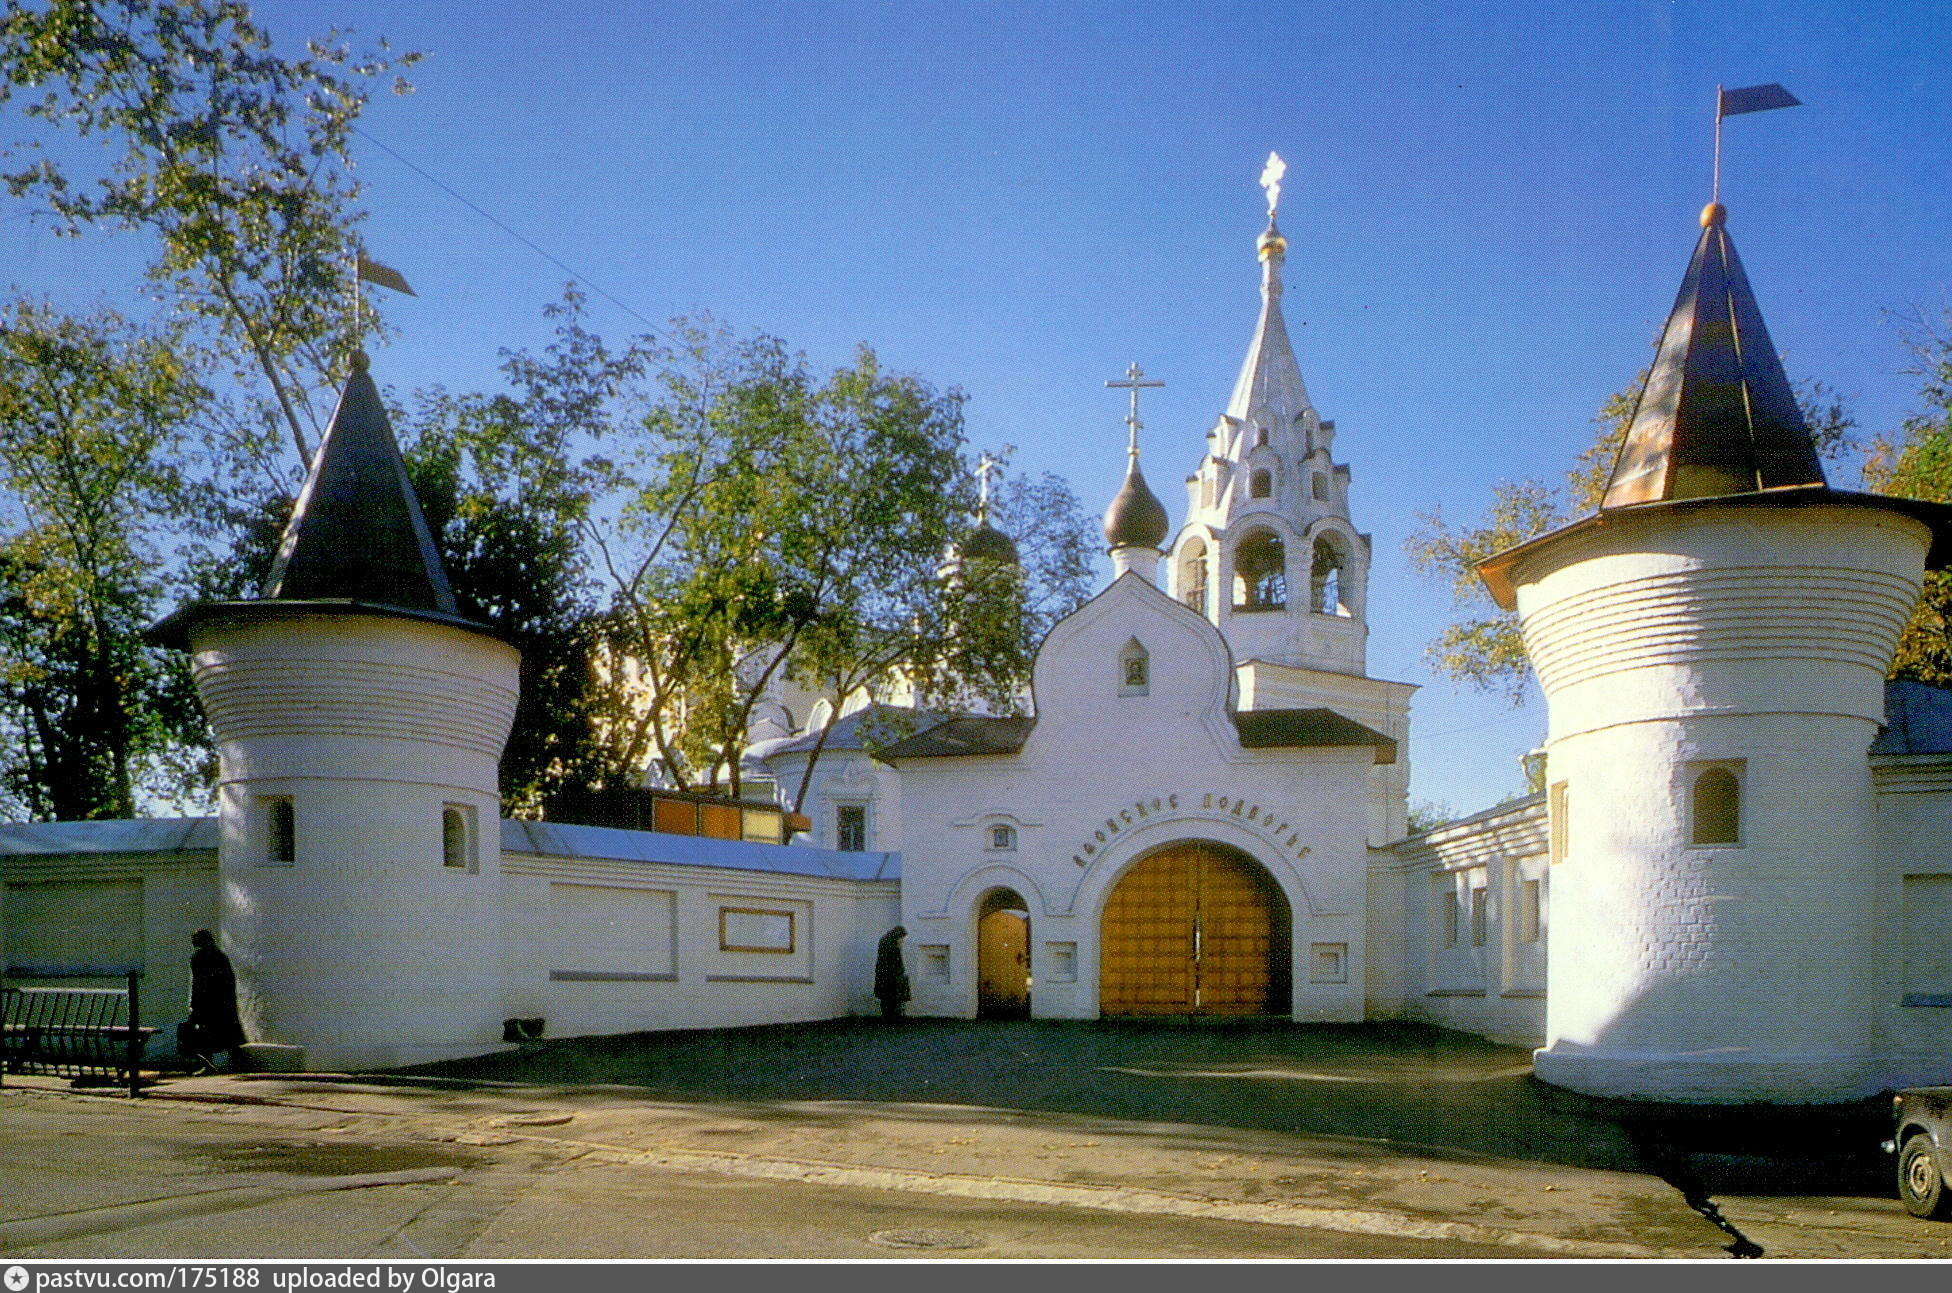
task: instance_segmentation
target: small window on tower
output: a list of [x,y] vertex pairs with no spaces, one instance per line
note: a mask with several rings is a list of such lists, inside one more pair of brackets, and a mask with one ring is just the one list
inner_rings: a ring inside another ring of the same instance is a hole
[[1732,770],[1717,765],[1701,772],[1694,782],[1692,800],[1691,843],[1698,845],[1732,845],[1740,843],[1740,783]]
[[287,797],[276,797],[262,801],[265,809],[265,839],[264,860],[267,865],[292,865],[295,861],[295,812],[293,801]]
[[1329,498],[1327,475],[1318,472],[1313,474],[1312,481],[1312,498],[1317,501],[1325,501]]
[[1014,850],[1017,845],[1017,835],[1014,827],[1006,824],[998,824],[991,828],[990,848],[994,850]]
[[1256,446],[1266,446],[1269,442],[1269,433],[1266,427],[1257,427],[1256,442]]
[[443,864],[447,868],[470,871],[476,870],[474,815],[473,808],[463,805],[449,804],[444,806],[442,816]]
[[837,806],[835,824],[835,848],[840,851],[865,851],[867,844],[867,809],[865,804],[843,804]]
[[1270,497],[1272,490],[1272,473],[1264,468],[1252,472],[1250,479],[1250,498],[1261,499]]
[[1117,693],[1122,696],[1147,694],[1149,690],[1149,652],[1135,639],[1131,639],[1120,652],[1119,663],[1120,686]]

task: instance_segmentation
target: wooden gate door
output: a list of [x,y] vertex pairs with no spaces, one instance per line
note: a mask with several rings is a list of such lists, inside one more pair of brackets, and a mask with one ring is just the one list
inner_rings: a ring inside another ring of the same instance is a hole
[[1127,872],[1109,895],[1100,924],[1100,1014],[1105,1015],[1256,1015],[1279,1006],[1276,989],[1287,977],[1275,960],[1286,955],[1286,905],[1263,869],[1248,860],[1202,844],[1172,845],[1142,860]]
[[983,915],[978,922],[978,1016],[985,1018],[1028,1018],[1030,1010],[1028,919],[1025,913],[1013,910],[996,910]]

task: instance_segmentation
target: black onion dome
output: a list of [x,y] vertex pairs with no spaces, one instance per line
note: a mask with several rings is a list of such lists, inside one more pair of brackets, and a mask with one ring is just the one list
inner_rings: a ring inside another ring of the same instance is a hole
[[960,544],[960,556],[966,560],[985,560],[1014,565],[1021,564],[1018,550],[1012,538],[984,521]]
[[1132,547],[1162,549],[1168,532],[1168,517],[1164,506],[1148,487],[1138,466],[1134,460],[1121,489],[1106,510],[1103,523],[1104,533],[1109,549]]

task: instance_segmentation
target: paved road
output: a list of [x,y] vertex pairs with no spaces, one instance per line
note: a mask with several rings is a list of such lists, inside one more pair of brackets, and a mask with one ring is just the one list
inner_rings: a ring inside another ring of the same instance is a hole
[[1257,1257],[1476,1257],[1667,1256],[1725,1260],[1731,1235],[1706,1221],[1670,1182],[1717,1191],[1703,1199],[1771,1257],[1945,1257],[1952,1228],[1911,1220],[1847,1161],[1752,1154],[1779,1126],[1721,1145],[1559,1101],[1524,1075],[1523,1053],[1428,1030],[1272,1028],[1229,1030],[915,1023],[885,1030],[858,1023],[556,1043],[415,1077],[243,1076],[167,1081],[143,1102],[69,1092],[56,1080],[11,1078],[0,1098],[0,1255],[58,1257]]

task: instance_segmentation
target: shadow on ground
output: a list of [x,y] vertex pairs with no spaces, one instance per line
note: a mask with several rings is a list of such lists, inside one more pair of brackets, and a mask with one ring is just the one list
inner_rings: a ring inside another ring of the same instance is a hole
[[1882,1102],[1819,1109],[1746,1107],[1706,1110],[1591,1100],[1555,1090],[1531,1077],[1529,1051],[1415,1023],[1324,1025],[1285,1022],[840,1020],[727,1030],[646,1033],[530,1043],[510,1052],[403,1071],[454,1079],[545,1085],[570,1098],[576,1086],[631,1086],[660,1101],[737,1102],[759,1117],[770,1103],[819,1101],[948,1104],[1127,1123],[1159,1123],[1357,1140],[1368,1148],[1439,1157],[1496,1157],[1657,1175],[1693,1198],[1716,1194],[1887,1194],[1888,1164],[1875,1146],[1886,1132]]

